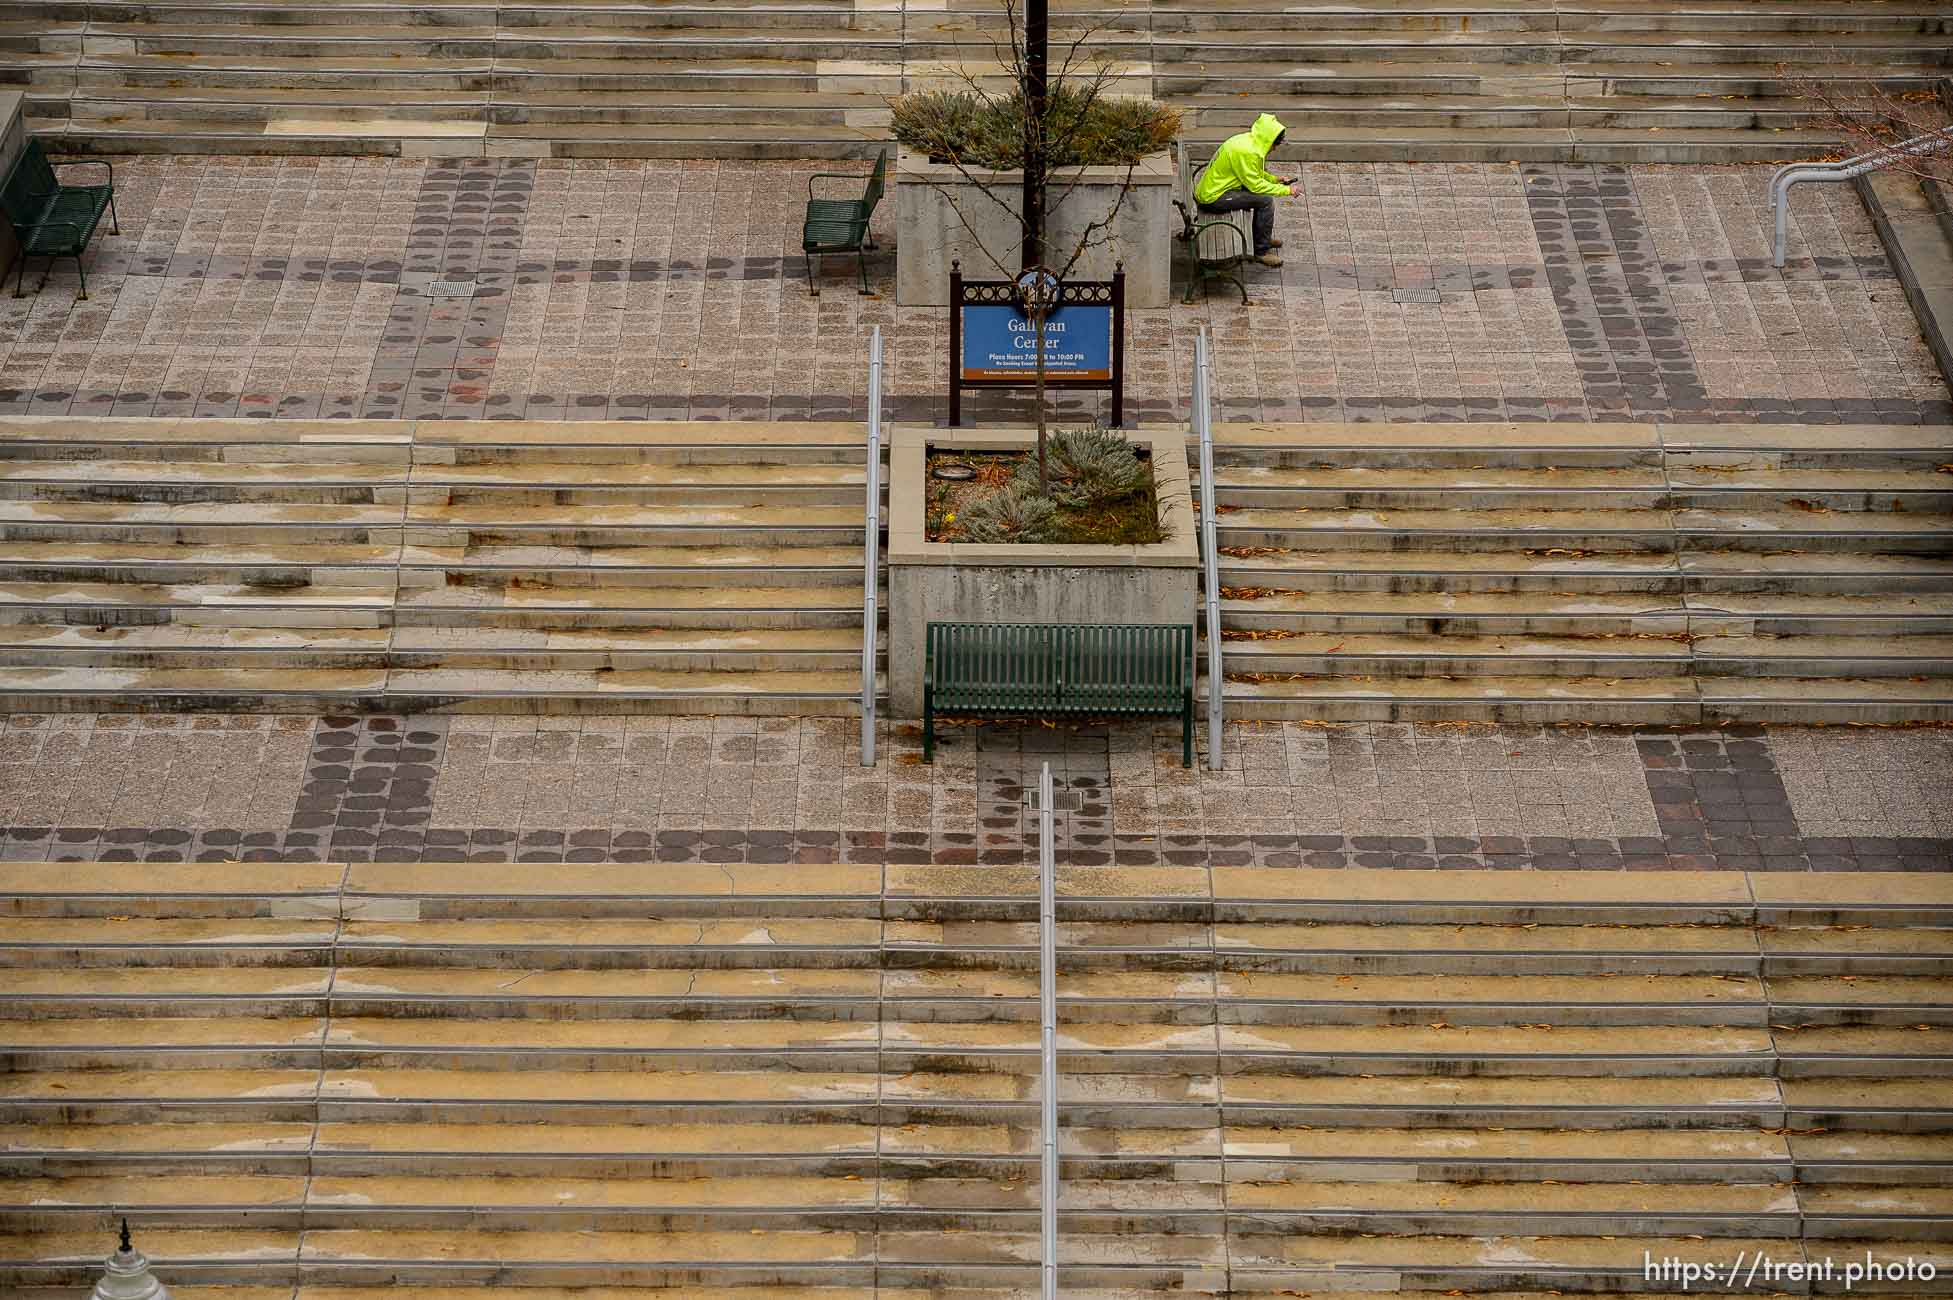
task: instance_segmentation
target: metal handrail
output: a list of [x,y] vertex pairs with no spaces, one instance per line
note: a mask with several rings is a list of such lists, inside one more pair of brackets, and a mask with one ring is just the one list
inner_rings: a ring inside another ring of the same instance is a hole
[[883,350],[881,329],[875,325],[870,338],[868,393],[863,642],[862,647],[861,766],[875,767],[876,693],[877,684],[876,655],[879,636],[878,582],[881,487],[881,421]]
[[1932,154],[1953,146],[1953,125],[1838,163],[1798,163],[1781,168],[1773,175],[1769,189],[1769,203],[1773,211],[1775,232],[1773,266],[1780,268],[1785,265],[1787,252],[1788,196],[1790,187],[1801,183],[1823,181],[1847,181],[1906,158]]
[[1055,890],[1054,781],[1049,762],[1042,765],[1039,787],[1040,897],[1040,948],[1042,1192],[1040,1201],[1042,1245],[1041,1278],[1043,1300],[1057,1300],[1057,1216],[1059,1181],[1056,1027]]
[[1217,532],[1212,435],[1210,355],[1205,326],[1196,333],[1192,415],[1198,439],[1198,454],[1201,483],[1201,550],[1204,568],[1208,701],[1208,760],[1211,771],[1223,770],[1222,658],[1219,613],[1219,590]]

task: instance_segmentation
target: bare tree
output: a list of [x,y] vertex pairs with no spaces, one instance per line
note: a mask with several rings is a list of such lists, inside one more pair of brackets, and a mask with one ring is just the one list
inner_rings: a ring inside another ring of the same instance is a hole
[[[1120,106],[1110,89],[1118,76],[1114,61],[1088,47],[1110,24],[1102,22],[1075,30],[1063,44],[1054,72],[1046,50],[1034,47],[1033,38],[1044,34],[1041,13],[1027,25],[1021,0],[1003,0],[1004,35],[990,37],[990,54],[1007,75],[1008,90],[1000,93],[989,78],[961,63],[951,70],[957,93],[915,92],[891,101],[896,137],[904,144],[951,166],[967,188],[979,194],[984,213],[1000,209],[1019,238],[1016,250],[992,246],[962,204],[965,191],[932,182],[983,259],[1006,280],[1042,268],[1062,283],[1090,251],[1108,245],[1141,158],[1166,146],[1179,132],[1180,113],[1150,100],[1123,100],[1126,131],[1117,142],[1125,173],[1108,209],[1054,249],[1047,236],[1045,215],[1062,209],[1086,179],[1078,158],[1091,152],[1106,111]],[[1028,293],[1022,301],[1033,325],[1039,490],[1049,492],[1046,465],[1046,322],[1056,303]],[[1021,171],[1015,185],[999,173]]]
[[[1839,133],[1846,157],[1877,153],[1915,138],[1946,129],[1953,121],[1953,109],[1944,90],[1922,87],[1898,91],[1876,81],[1827,79],[1781,65],[1779,70],[1792,96],[1818,108],[1824,126]],[[1953,144],[1937,153],[1893,154],[1887,168],[1953,186]]]

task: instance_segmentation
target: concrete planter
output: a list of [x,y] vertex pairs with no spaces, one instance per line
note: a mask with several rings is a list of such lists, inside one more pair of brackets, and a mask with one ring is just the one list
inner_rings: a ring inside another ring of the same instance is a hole
[[985,545],[926,541],[926,463],[929,450],[1003,451],[1035,446],[1034,430],[970,431],[899,428],[893,431],[890,454],[888,564],[888,675],[891,715],[910,719],[920,715],[926,627],[930,621],[1109,623],[1194,623],[1196,610],[1199,557],[1184,437],[1178,430],[1140,432],[1132,438],[1149,449],[1169,538],[1154,545]]
[[[965,276],[975,279],[1003,278],[983,248],[1015,268],[1021,242],[1015,210],[1022,181],[1020,171],[971,173],[985,184],[1009,192],[1012,211],[1000,206],[953,166],[933,164],[924,156],[901,149],[894,178],[897,213],[897,301],[900,306],[946,305],[951,263],[960,259]],[[1173,167],[1168,152],[1145,157],[1128,175],[1126,167],[1088,167],[1054,177],[1053,190],[1080,174],[1080,184],[1047,214],[1047,247],[1069,250],[1089,223],[1102,220],[1117,200],[1121,185],[1131,184],[1107,242],[1089,251],[1071,271],[1071,279],[1110,280],[1117,262],[1125,264],[1127,308],[1166,308],[1170,299]]]

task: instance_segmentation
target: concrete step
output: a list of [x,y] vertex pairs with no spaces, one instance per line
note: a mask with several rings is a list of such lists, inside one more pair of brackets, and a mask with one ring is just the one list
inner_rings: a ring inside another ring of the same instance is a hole
[[780,714],[847,714],[860,706],[860,671],[783,670],[743,672],[636,669],[533,671],[514,669],[428,668],[362,669],[20,667],[0,669],[0,700],[17,713],[82,707],[92,711],[424,712],[522,712],[544,703],[551,711],[600,713],[665,712]]
[[[1953,35],[1943,31],[1798,31],[1733,18],[1730,30],[1696,32],[1679,41],[1648,30],[1595,30],[1523,31],[1475,29],[1397,32],[1346,25],[1286,30],[1264,24],[1233,30],[1198,33],[1156,32],[1151,48],[1155,61],[1163,64],[1238,61],[1253,64],[1289,59],[1327,62],[1350,58],[1444,61],[1465,58],[1489,64],[1673,63],[1818,62],[1841,55],[1854,62],[1874,61],[1898,65],[1933,65],[1953,43]],[[1943,29],[1943,18],[1927,20]]]
[[535,671],[584,670],[629,670],[763,672],[786,670],[842,673],[859,667],[863,641],[858,608],[851,622],[839,621],[832,627],[788,628],[776,615],[765,617],[766,627],[751,630],[713,631],[671,626],[542,631],[519,628],[405,626],[397,629],[390,643],[390,662],[402,669],[497,669]]
[[1431,677],[1386,680],[1301,674],[1252,677],[1230,673],[1225,689],[1227,714],[1240,718],[1292,718],[1349,721],[1472,720],[1492,722],[1567,722],[1686,725],[1706,720],[1721,723],[1780,722],[1876,723],[1953,718],[1953,679],[1845,678],[1638,676],[1511,676],[1473,680]]
[[[726,622],[713,614],[736,615],[735,627],[753,626],[753,615],[772,627],[861,627],[862,593],[858,585],[841,587],[791,586],[607,585],[587,580],[545,586],[524,573],[449,571],[447,584],[403,590],[397,601],[397,618],[404,624],[424,624],[442,612],[491,613],[502,608],[531,614],[584,615],[625,624],[634,620],[656,626],[707,627]],[[566,618],[546,625],[566,630],[578,624]]]
[[1794,96],[1800,80],[1818,75],[1854,85],[1873,84],[1899,90],[1929,86],[1935,75],[1930,66],[1887,63],[1875,58],[1851,62],[1836,54],[1818,62],[1769,64],[1762,62],[1699,63],[1585,61],[1576,65],[1489,65],[1466,58],[1419,60],[1411,63],[1351,58],[1330,62],[1257,63],[1236,61],[1165,64],[1156,68],[1154,84],[1163,97],[1201,109],[1216,107],[1227,94],[1251,94],[1279,99],[1291,95],[1480,95],[1489,109],[1508,97],[1524,99],[1558,91],[1567,99],[1615,96],[1693,97],[1732,95],[1780,100]]
[[0,499],[39,500],[198,502],[217,501],[351,503],[445,502],[524,505],[681,504],[859,506],[866,474],[860,467],[844,465],[726,465],[477,463],[401,465],[169,460],[114,461],[97,459],[62,462],[0,459]]
[[1953,518],[1932,515],[1756,510],[1467,509],[1406,507],[1386,510],[1243,508],[1222,514],[1216,524],[1221,545],[1234,547],[1293,546],[1299,549],[1540,550],[1551,549],[1604,552],[1658,552],[1675,548],[1789,550],[1946,556],[1953,553]]
[[1530,507],[1620,509],[1712,509],[1943,513],[1953,508],[1953,479],[1929,466],[1916,469],[1752,468],[1706,452],[1661,469],[1543,467],[1538,469],[1290,469],[1260,466],[1217,467],[1215,493],[1220,508],[1308,507],[1313,509],[1414,508],[1526,509]]
[[863,553],[859,547],[687,546],[648,547],[412,546],[319,543],[315,545],[126,543],[66,539],[0,543],[0,583],[181,585],[257,588],[269,591],[351,584],[381,588],[430,585],[450,575],[474,583],[522,581],[568,587],[600,578],[609,586],[711,586],[764,572],[769,586],[837,586],[859,581]]
[[[992,43],[1005,27],[998,7],[976,4],[909,14],[825,5],[441,4],[408,13],[377,4],[202,3],[29,4],[0,33],[0,78],[34,87],[36,120],[65,147],[113,152],[416,153],[574,157],[858,157],[872,155],[886,129],[886,110],[869,97],[954,79],[954,64],[993,84]],[[1750,162],[1823,149],[1833,142],[1792,97],[1796,76],[1813,73],[1898,87],[1929,86],[1953,41],[1934,7],[1587,5],[1546,14],[1524,4],[1263,6],[1244,1],[1224,8],[1104,4],[1059,10],[1058,35],[1117,61],[1119,88],[1183,101],[1195,141],[1213,143],[1235,128],[1219,97],[1246,96],[1293,116],[1285,158]],[[635,101],[629,95],[704,93],[696,102]]]
[[1373,4],[1353,13],[1347,6],[1322,3],[1278,5],[1231,0],[1223,5],[1170,2],[1155,6],[1155,30],[1214,31],[1247,28],[1307,30],[1317,26],[1343,27],[1361,23],[1378,29],[1411,31],[1482,30],[1524,31],[1645,30],[1681,32],[1772,29],[1821,31],[1874,30],[1945,32],[1944,16],[1925,4],[1772,3],[1731,6],[1573,3],[1545,16],[1524,3],[1483,3]]
[[[546,1288],[651,1286],[740,1300],[798,1285],[796,1300],[833,1300],[851,1280],[958,1298],[1034,1282],[1037,1028],[1031,870],[892,866],[529,866],[35,864],[0,869],[0,959],[17,994],[0,1023],[0,1282],[11,1294],[87,1280],[111,1216],[127,1213],[174,1285],[284,1286],[286,1293],[347,1300],[346,1283]],[[1953,892],[1934,874],[1475,873],[1198,868],[1061,869],[1061,1222],[1067,1294],[1249,1293],[1341,1286],[1370,1268],[1540,1300],[1538,1289],[1632,1290],[1642,1253],[1792,1250],[1800,1239],[1917,1256],[1953,1224],[1944,1175],[1952,1156]]]
[[[1553,129],[1578,127],[1620,130],[1762,130],[1822,128],[1827,119],[1808,103],[1787,96],[1746,98],[1732,103],[1713,96],[1680,95],[1594,94],[1575,97],[1542,94],[1422,93],[1412,86],[1396,93],[1366,94],[1332,83],[1320,94],[1290,94],[1257,100],[1285,122],[1297,122],[1316,132],[1329,127],[1350,128],[1384,123],[1403,128],[1470,130],[1493,128]],[[1207,94],[1185,97],[1193,101],[1188,125],[1197,131],[1210,125],[1238,124],[1239,107],[1232,94]]]
[[1595,636],[1760,635],[1781,636],[1846,633],[1862,637],[1953,633],[1953,598],[1939,593],[1863,595],[1669,595],[1631,592],[1461,592],[1304,590],[1234,586],[1230,591],[1246,593],[1222,600],[1223,633],[1385,633],[1401,635],[1493,635],[1534,633]]
[[1512,675],[1527,677],[1663,677],[1681,672],[1716,675],[1798,677],[1948,677],[1953,674],[1953,637],[1926,635],[1887,637],[1827,635],[1720,635],[1698,632],[1637,631],[1575,635],[1475,635],[1447,630],[1439,635],[1286,630],[1276,633],[1223,630],[1226,672],[1234,675],[1295,674],[1393,680],[1418,677],[1491,678]]
[[274,627],[230,627],[189,624],[167,624],[137,627],[32,625],[0,628],[0,643],[10,664],[25,668],[176,669],[229,666],[257,669],[384,670],[389,662],[390,632],[384,627],[311,626],[301,620]]

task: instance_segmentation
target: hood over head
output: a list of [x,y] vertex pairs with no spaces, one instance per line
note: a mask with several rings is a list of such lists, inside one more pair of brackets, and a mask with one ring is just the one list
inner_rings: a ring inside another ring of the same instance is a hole
[[1285,127],[1272,113],[1261,113],[1250,129],[1250,135],[1258,149],[1265,155],[1272,148],[1277,137],[1285,131]]

